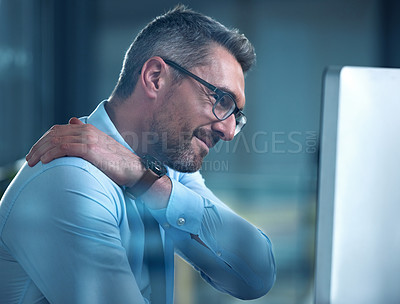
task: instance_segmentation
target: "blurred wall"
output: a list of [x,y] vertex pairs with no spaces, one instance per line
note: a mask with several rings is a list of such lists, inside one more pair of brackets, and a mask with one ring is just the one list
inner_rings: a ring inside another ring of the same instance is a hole
[[[400,2],[387,0],[301,0],[243,0],[221,1],[179,1],[215,18],[230,27],[238,27],[255,45],[258,57],[256,66],[248,75],[246,81],[247,102],[245,111],[249,121],[242,134],[232,142],[219,144],[205,161],[202,171],[208,185],[227,203],[266,232],[272,238],[278,265],[277,283],[269,295],[252,303],[310,303],[313,274],[313,261],[320,104],[322,77],[325,67],[332,65],[350,65],[400,67],[400,61]],[[71,116],[88,115],[100,101],[108,97],[116,83],[124,54],[137,32],[154,17],[174,6],[177,2],[168,0],[149,0],[139,4],[135,1],[83,0],[0,0],[0,167],[25,156],[32,144],[54,123],[66,123]],[[176,281],[181,288],[177,289],[177,303],[237,303],[232,298],[214,291],[179,261]]]

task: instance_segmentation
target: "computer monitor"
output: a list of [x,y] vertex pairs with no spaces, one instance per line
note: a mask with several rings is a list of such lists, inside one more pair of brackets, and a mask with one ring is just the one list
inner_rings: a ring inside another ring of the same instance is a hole
[[329,68],[324,76],[323,105],[322,111],[317,223],[315,281],[315,304],[383,304],[400,303],[400,69],[357,67]]

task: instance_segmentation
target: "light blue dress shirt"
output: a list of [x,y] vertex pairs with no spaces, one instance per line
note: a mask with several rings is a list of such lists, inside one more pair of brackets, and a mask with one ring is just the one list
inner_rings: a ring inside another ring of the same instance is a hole
[[[148,303],[149,281],[146,265],[143,265],[144,229],[140,213],[141,204],[129,197],[124,188],[116,184],[97,168],[83,159],[72,157],[64,157],[47,164],[38,163],[35,167],[23,166],[3,196],[0,207],[0,303],[76,303],[89,304],[130,303],[137,304]],[[205,185],[200,173],[181,173],[168,168],[168,175],[172,182],[172,190],[167,208],[150,211],[160,225],[163,240],[166,271],[166,298],[168,304],[173,304],[174,262],[174,251],[188,261],[206,281],[219,290],[242,299],[250,299],[262,296],[271,288],[275,280],[275,264],[269,239],[257,228],[236,214],[218,199]],[[92,114],[82,120],[93,125],[130,149],[109,118],[102,102]],[[190,234],[197,235],[206,244],[208,249],[192,238]]]

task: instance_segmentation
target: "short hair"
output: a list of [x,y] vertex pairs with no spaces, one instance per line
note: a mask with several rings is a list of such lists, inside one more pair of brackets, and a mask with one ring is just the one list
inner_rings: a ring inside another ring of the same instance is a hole
[[[256,57],[254,48],[247,38],[236,29],[229,29],[214,19],[192,10],[182,5],[178,5],[173,9],[151,21],[145,28],[141,30],[132,43],[126,53],[117,84],[111,95],[121,99],[126,99],[131,95],[137,83],[142,66],[148,59],[154,56],[159,56],[176,62],[187,69],[208,64],[212,47],[216,45],[220,45],[233,55],[241,66],[244,74],[250,69],[255,62]],[[177,81],[180,76],[176,71],[175,78]]]

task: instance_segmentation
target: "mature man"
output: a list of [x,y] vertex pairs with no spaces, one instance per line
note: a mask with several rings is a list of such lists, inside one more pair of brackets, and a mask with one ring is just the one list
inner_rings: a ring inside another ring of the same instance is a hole
[[214,287],[241,299],[253,299],[268,293],[275,279],[275,264],[269,239],[257,228],[233,212],[206,187],[199,172],[203,159],[218,140],[231,140],[247,121],[242,111],[245,103],[244,76],[255,60],[254,50],[247,38],[208,17],[180,6],[150,22],[138,35],[127,52],[119,80],[110,98],[100,104],[90,116],[71,120],[69,125],[52,127],[27,155],[28,164],[23,167],[4,195],[0,209],[0,299],[5,303],[173,303],[174,251],[185,259]]

